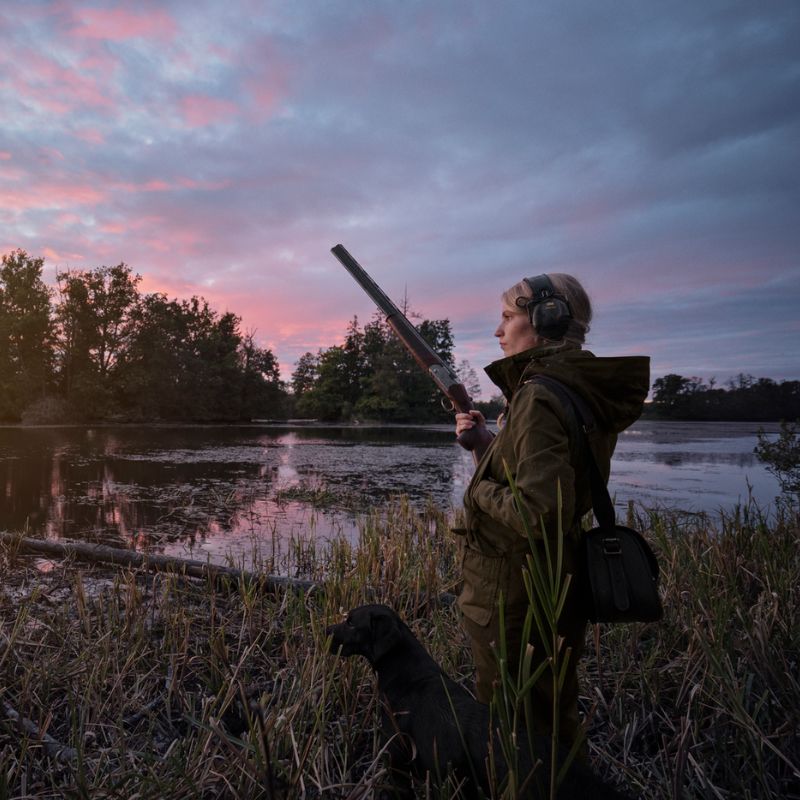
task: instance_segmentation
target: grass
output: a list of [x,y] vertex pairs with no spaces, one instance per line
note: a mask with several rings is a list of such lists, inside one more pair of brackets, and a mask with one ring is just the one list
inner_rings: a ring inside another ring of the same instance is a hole
[[[245,586],[227,593],[198,582],[126,571],[112,572],[65,563],[44,572],[8,547],[0,552],[0,797],[149,798],[368,798],[385,777],[377,721],[379,709],[372,674],[362,659],[338,660],[324,652],[324,627],[362,602],[386,602],[396,608],[447,672],[469,686],[472,667],[455,608],[437,599],[455,590],[458,571],[450,518],[432,506],[417,511],[402,497],[364,517],[359,545],[338,542],[323,552],[307,541],[288,550],[280,567],[288,574],[325,580],[325,593],[265,595]],[[593,768],[609,780],[647,798],[800,798],[800,520],[796,506],[783,505],[768,518],[754,507],[739,507],[716,525],[701,517],[683,519],[662,512],[631,511],[660,554],[665,617],[661,624],[605,626],[592,631],[582,666],[583,707]],[[23,733],[6,713],[10,707],[34,724],[39,734]],[[450,790],[419,786],[419,797],[450,798]]]
[[370,499],[357,492],[339,489],[333,490],[328,485],[302,484],[276,490],[274,498],[275,502],[279,505],[295,502],[317,510],[338,509],[342,510],[361,511],[370,505]]

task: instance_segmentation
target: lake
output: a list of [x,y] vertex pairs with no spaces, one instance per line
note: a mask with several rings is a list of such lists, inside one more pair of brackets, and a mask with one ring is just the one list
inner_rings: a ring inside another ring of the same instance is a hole
[[[417,505],[431,501],[443,509],[459,504],[473,469],[471,456],[455,444],[451,426],[338,426],[276,425],[0,428],[0,528],[53,538],[73,539],[221,561],[228,556],[238,559],[257,550],[269,554],[291,539],[357,537],[359,516],[396,493],[406,493]],[[778,483],[753,456],[759,424],[641,421],[621,435],[612,466],[611,490],[619,509],[632,501],[643,506],[715,514],[751,496],[765,508],[779,492]],[[765,430],[776,433],[779,425],[767,425]]]

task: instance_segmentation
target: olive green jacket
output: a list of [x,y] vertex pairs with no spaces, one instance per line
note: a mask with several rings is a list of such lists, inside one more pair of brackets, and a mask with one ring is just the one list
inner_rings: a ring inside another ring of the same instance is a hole
[[497,599],[498,588],[503,589],[507,603],[526,602],[519,569],[530,546],[506,474],[506,465],[516,485],[534,537],[556,537],[560,525],[566,537],[565,560],[567,571],[574,571],[581,518],[592,508],[588,469],[575,419],[549,387],[529,380],[538,374],[550,375],[579,394],[593,411],[596,427],[590,444],[603,477],[607,480],[618,434],[639,418],[649,387],[649,359],[641,356],[600,358],[576,346],[559,345],[533,349],[492,363],[485,371],[504,394],[508,402],[504,423],[478,464],[465,496],[466,526],[462,564],[463,588],[458,602],[464,614],[479,624],[487,624]]

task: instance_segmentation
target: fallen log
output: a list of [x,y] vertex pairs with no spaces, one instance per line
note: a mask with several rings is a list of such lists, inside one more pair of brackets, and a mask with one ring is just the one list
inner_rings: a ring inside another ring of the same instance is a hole
[[195,560],[156,554],[143,553],[97,544],[34,539],[0,531],[0,543],[4,543],[18,551],[56,558],[71,558],[92,563],[109,563],[160,572],[164,572],[208,580],[218,583],[227,581],[236,585],[243,583],[259,586],[268,591],[291,589],[310,591],[321,587],[313,581],[266,574]]
[[[48,756],[64,763],[75,761],[78,752],[73,748],[66,747],[46,733],[41,731],[35,723],[21,715],[14,706],[2,699],[0,705],[1,716],[10,721],[27,737],[40,743]],[[0,630],[0,661],[7,652],[11,651],[11,640]],[[4,689],[0,688],[0,693],[4,693]]]
[[2,701],[2,711],[5,718],[14,723],[23,734],[35,743],[39,743],[49,757],[63,763],[69,763],[76,760],[78,753],[76,749],[64,746],[47,733],[43,733],[35,723],[24,717],[9,703]]

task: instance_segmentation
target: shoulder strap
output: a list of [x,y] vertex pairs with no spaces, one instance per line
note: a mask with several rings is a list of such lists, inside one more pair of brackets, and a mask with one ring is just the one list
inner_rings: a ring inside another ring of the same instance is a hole
[[615,511],[605,482],[601,474],[588,438],[595,429],[595,422],[593,413],[582,397],[560,381],[548,375],[537,374],[524,383],[537,382],[543,384],[557,396],[567,410],[575,414],[579,424],[582,445],[588,455],[590,484],[593,509],[600,527],[611,531],[615,525]]

